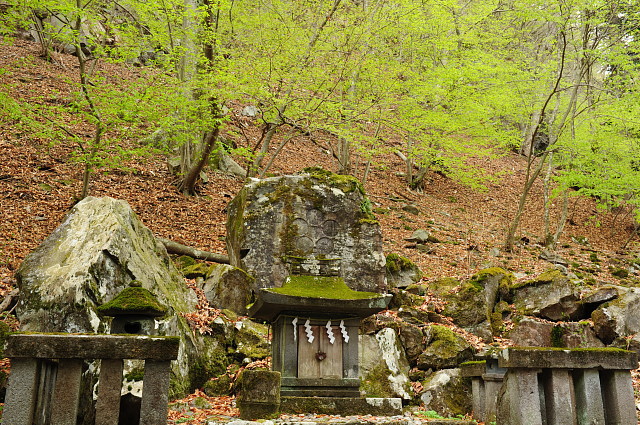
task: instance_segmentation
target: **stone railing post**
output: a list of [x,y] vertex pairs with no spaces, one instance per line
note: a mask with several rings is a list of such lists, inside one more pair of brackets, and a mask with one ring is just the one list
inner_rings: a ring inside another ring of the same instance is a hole
[[96,424],[114,425],[118,423],[122,382],[123,359],[145,360],[145,375],[143,380],[142,407],[140,425],[166,425],[168,406],[168,390],[171,360],[176,359],[178,354],[179,337],[167,337],[79,334],[15,334],[8,337],[5,355],[11,359],[11,369],[3,413],[3,423],[14,425],[31,425],[35,418],[40,418],[38,423],[49,423],[53,425],[71,425],[77,422],[83,360],[101,360],[101,368],[96,406]]
[[460,364],[462,376],[471,378],[472,390],[472,405],[473,413],[475,418],[485,422],[495,422],[496,414],[498,394],[503,384],[503,381],[506,370],[499,367],[497,358],[488,356],[485,360],[468,362]]
[[601,349],[574,349],[508,348],[503,351],[499,361],[500,366],[509,369],[505,378],[506,391],[501,403],[498,418],[512,425],[628,425],[637,423],[635,404],[630,370],[638,368],[637,353],[629,351],[609,348]]

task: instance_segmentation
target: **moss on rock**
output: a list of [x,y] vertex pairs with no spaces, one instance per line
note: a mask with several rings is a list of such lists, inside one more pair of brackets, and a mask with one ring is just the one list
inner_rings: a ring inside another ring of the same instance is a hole
[[97,308],[97,311],[105,315],[111,316],[125,314],[135,314],[160,317],[167,313],[167,308],[158,302],[154,296],[147,289],[135,286],[126,288],[122,292],[109,302],[104,304]]
[[348,287],[342,278],[338,277],[314,276],[295,275],[287,277],[282,287],[269,289],[269,291],[280,294],[293,296],[313,298],[338,299],[364,299],[380,297],[380,294],[371,292],[355,291]]

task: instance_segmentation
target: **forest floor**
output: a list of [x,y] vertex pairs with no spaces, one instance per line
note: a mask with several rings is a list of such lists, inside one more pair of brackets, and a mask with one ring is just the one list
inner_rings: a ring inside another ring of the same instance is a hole
[[[410,190],[404,179],[405,163],[389,150],[375,157],[364,186],[383,231],[385,253],[398,253],[414,261],[424,273],[426,282],[445,277],[466,278],[485,267],[502,266],[523,280],[554,266],[539,257],[542,247],[539,243],[544,233],[543,185],[539,180],[532,189],[518,233],[518,243],[514,252],[503,252],[506,230],[514,217],[526,175],[526,160],[514,153],[488,158],[471,158],[469,164],[482,169],[483,175],[493,177],[484,190],[468,187],[440,173],[430,173],[421,191]],[[24,132],[17,126],[3,124],[0,128],[0,197],[0,299],[15,285],[14,273],[28,253],[38,246],[59,224],[76,201],[81,188],[82,165],[72,160],[74,145],[68,142],[51,143],[35,134]],[[127,162],[127,170],[100,170],[93,175],[90,195],[111,197],[126,200],[141,219],[156,235],[206,251],[226,253],[225,238],[226,206],[243,185],[242,179],[209,170],[207,183],[199,183],[197,196],[185,196],[177,191],[163,154]],[[640,245],[634,232],[632,215],[626,206],[611,210],[599,208],[593,199],[573,195],[569,202],[569,215],[556,252],[575,268],[595,269],[596,283],[637,284],[640,276],[633,274],[623,281],[610,272],[640,255]],[[53,63],[42,60],[36,44],[16,39],[12,44],[3,44],[0,50],[0,71],[2,90],[15,99],[45,103],[62,102],[70,95],[77,73],[73,57],[57,54]],[[270,175],[293,173],[310,166],[320,166],[335,172],[337,165],[330,152],[334,141],[329,136],[312,141],[302,135],[293,139],[275,159]],[[227,131],[242,126],[249,141],[254,142],[259,133],[259,120],[241,115],[242,105],[229,105],[230,120]],[[431,253],[420,252],[407,240],[416,229],[426,229],[440,241]],[[118,79],[137,73],[136,68],[114,67],[113,72]],[[551,223],[557,223],[561,201],[556,199],[550,213]],[[68,121],[77,134],[90,134],[90,127]],[[359,178],[366,165],[357,155],[353,160]],[[390,147],[403,145],[400,137],[390,137],[384,142]],[[417,214],[403,210],[406,205],[417,207]],[[592,261],[594,252],[599,260],[598,264]]]

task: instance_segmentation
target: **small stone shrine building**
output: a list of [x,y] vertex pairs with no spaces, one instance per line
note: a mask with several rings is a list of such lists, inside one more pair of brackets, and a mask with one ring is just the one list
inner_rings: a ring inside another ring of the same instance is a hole
[[360,319],[385,309],[391,297],[386,292],[385,265],[380,228],[370,210],[370,204],[360,183],[354,177],[337,175],[314,167],[300,174],[252,181],[241,190],[228,206],[227,247],[232,265],[243,269],[255,278],[255,303],[249,308],[250,316],[273,323],[272,355],[273,370],[280,372],[282,377],[281,391],[283,396],[319,396],[346,397],[359,396],[358,333]]

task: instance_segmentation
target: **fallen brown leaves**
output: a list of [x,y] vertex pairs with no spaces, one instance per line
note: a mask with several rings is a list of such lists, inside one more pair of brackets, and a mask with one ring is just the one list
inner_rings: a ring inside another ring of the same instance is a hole
[[204,423],[208,420],[221,420],[239,417],[239,411],[235,405],[235,397],[228,396],[218,397],[211,397],[197,389],[194,393],[182,399],[171,402],[168,415],[168,424],[200,425]]

